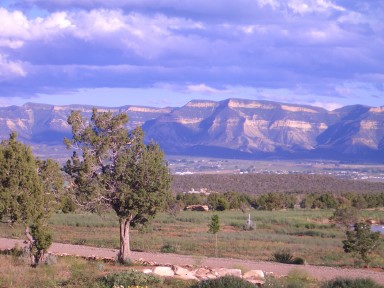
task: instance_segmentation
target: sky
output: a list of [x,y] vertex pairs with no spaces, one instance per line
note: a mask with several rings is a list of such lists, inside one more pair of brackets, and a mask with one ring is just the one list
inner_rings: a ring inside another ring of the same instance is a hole
[[231,98],[274,101],[318,106],[331,110],[342,106],[358,104],[373,106],[384,106],[384,1],[378,0],[152,0],[0,0],[0,106],[21,105],[27,102],[47,103],[56,105],[83,104],[114,107],[126,105],[135,105],[165,107],[181,107],[192,99],[221,100]]

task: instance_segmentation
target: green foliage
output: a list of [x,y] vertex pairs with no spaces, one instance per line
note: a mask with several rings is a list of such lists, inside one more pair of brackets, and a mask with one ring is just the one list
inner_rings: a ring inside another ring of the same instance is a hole
[[19,222],[27,225],[39,219],[44,217],[44,193],[41,181],[37,169],[37,163],[30,148],[16,140],[16,133],[12,133],[9,140],[3,141],[0,146],[0,203],[2,203],[0,207],[0,217],[9,217],[12,222]]
[[307,194],[301,202],[300,205],[303,208],[310,208],[314,209],[316,208],[321,209],[325,209],[334,208],[338,207],[339,203],[337,199],[333,194],[327,193],[310,193],[312,194]]
[[155,287],[154,283],[155,284],[161,283],[160,278],[150,274],[146,274],[133,270],[128,270],[123,272],[112,274],[105,276],[101,282],[109,287],[115,287],[120,285],[124,287],[135,286],[151,286]]
[[208,196],[207,200],[208,204],[213,210],[222,211],[226,210],[229,208],[229,204],[227,200],[222,194],[216,193],[212,193]]
[[129,227],[147,223],[163,208],[169,197],[169,190],[171,179],[163,154],[158,145],[151,143],[145,146],[143,131],[139,127],[129,133],[126,128],[128,117],[125,113],[115,115],[110,112],[99,112],[94,108],[91,120],[82,117],[80,111],[73,111],[67,120],[72,129],[72,140],[65,139],[67,147],[79,147],[83,150],[81,156],[74,152],[72,158],[68,160],[64,168],[65,172],[74,180],[75,188],[73,192],[77,201],[92,211],[98,211],[104,206],[111,207],[119,218],[121,243],[119,257],[122,262],[130,255],[129,240]]
[[273,256],[272,260],[276,262],[284,263],[288,264],[292,263],[293,257],[293,255],[289,249],[283,249],[273,253],[272,258]]
[[248,196],[266,194],[272,192],[287,194],[293,193],[297,194],[318,193],[328,193],[336,195],[346,194],[346,192],[358,195],[378,195],[383,193],[382,183],[377,183],[366,181],[349,181],[326,175],[292,174],[283,175],[273,174],[261,174],[252,173],[248,174],[204,174],[182,175],[173,175],[173,181],[172,190],[176,193],[180,193],[191,190],[193,188],[206,188],[210,191],[215,191],[220,193],[224,193],[230,191],[236,191],[240,193],[244,193]]
[[166,244],[162,246],[160,251],[163,253],[174,253],[176,252],[176,248],[170,244]]
[[348,227],[352,225],[353,224],[358,222],[360,217],[360,213],[358,209],[354,207],[350,207],[348,206],[346,207],[342,207],[336,208],[336,209],[333,214],[330,218],[330,220],[336,223],[343,225],[343,226]]
[[303,265],[305,264],[305,260],[303,258],[299,257],[295,257],[291,262],[291,264],[299,265]]
[[368,265],[370,261],[369,256],[374,250],[378,246],[380,239],[380,232],[375,232],[371,231],[370,225],[366,223],[355,223],[353,231],[346,231],[347,240],[343,240],[343,248],[346,253],[352,253],[356,255],[359,255],[366,265]]
[[209,224],[209,228],[208,232],[214,234],[215,236],[215,255],[217,258],[218,252],[218,245],[217,234],[220,230],[220,226],[219,217],[217,214],[215,214],[211,217],[211,221]]
[[214,214],[211,218],[211,222],[209,224],[209,228],[208,232],[214,234],[218,233],[220,231],[220,227],[219,216],[216,214]]
[[61,283],[60,287],[77,288],[89,287],[96,288],[102,288],[103,286],[99,276],[98,271],[96,266],[86,262],[79,262],[74,259],[74,263],[71,263],[70,270],[70,277]]
[[[63,192],[64,194],[63,179],[59,165],[52,160],[40,161],[35,158],[30,148],[16,140],[17,135],[13,132],[10,136],[9,140],[2,141],[0,145],[0,219],[5,218],[9,219],[13,223],[22,223],[25,227],[25,233],[30,245],[30,249],[36,261],[31,265],[38,264],[43,257],[45,252],[51,243],[51,237],[48,232],[43,232],[41,227],[46,225],[46,221],[53,211],[57,211]],[[31,234],[28,232],[31,228]]]
[[200,281],[200,282],[190,287],[193,288],[224,288],[222,287],[229,288],[253,288],[257,287],[257,286],[243,279],[233,276],[226,276],[215,279],[212,279]]
[[34,240],[32,246],[31,252],[35,258],[35,263],[38,263],[42,261],[45,254],[52,243],[52,235],[47,231],[47,227],[42,227],[44,226],[40,223],[38,222],[31,225],[30,226],[30,232]]
[[293,195],[289,195],[282,193],[268,193],[258,197],[255,204],[257,208],[265,210],[273,210],[289,208],[293,208],[296,202],[296,197]]
[[345,278],[337,278],[326,282],[321,285],[321,288],[383,288],[384,286],[378,284],[372,280],[371,279],[359,278],[355,279]]
[[60,208],[63,213],[68,213],[75,212],[76,208],[76,206],[74,202],[70,197],[66,196],[67,197],[63,197],[61,202],[61,206]]
[[312,287],[315,282],[315,280],[310,277],[307,271],[299,269],[292,269],[288,274],[285,280],[285,286],[288,288],[301,288]]

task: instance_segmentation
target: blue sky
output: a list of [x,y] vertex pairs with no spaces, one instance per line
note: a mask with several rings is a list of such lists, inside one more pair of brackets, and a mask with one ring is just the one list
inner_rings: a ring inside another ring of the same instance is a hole
[[71,104],[85,104],[111,106],[134,105],[157,106],[182,106],[192,99],[220,100],[230,98],[241,98],[313,105],[331,109],[346,105],[361,104],[372,106],[384,106],[384,1],[378,0],[147,0],[2,0],[0,6],[0,106],[20,105],[26,102],[36,102],[60,105]]

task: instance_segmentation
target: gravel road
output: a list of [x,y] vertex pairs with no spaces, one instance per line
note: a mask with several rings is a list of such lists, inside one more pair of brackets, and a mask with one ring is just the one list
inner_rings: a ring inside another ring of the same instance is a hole
[[[287,275],[290,270],[294,268],[299,268],[307,271],[313,277],[319,280],[326,280],[338,277],[363,278],[370,278],[381,284],[384,284],[384,273],[366,269],[339,268],[331,267],[306,265],[300,266],[270,262],[254,261],[226,258],[216,258],[184,255],[143,252],[132,252],[132,259],[135,260],[141,259],[163,265],[170,264],[183,266],[184,265],[207,266],[213,268],[242,268],[248,270],[254,269],[261,270],[265,272],[272,272],[277,276]],[[62,254],[75,255],[85,257],[91,257],[93,256],[107,258],[114,258],[117,254],[118,250],[114,249],[103,248],[57,243],[53,243],[49,250],[50,253],[57,254]],[[4,238],[0,238],[0,250],[13,248],[17,242],[20,246],[25,245],[22,240]]]

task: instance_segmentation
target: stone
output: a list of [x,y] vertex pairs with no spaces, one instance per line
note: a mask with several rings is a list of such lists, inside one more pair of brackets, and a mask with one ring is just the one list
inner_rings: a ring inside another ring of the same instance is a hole
[[153,272],[152,269],[144,269],[141,271],[145,274],[151,274]]
[[205,268],[198,268],[198,269],[194,271],[194,275],[199,278],[205,278],[207,274],[211,272],[209,269]]
[[177,266],[173,266],[173,270],[175,274],[175,277],[180,279],[187,280],[197,280],[197,278],[192,271],[190,271],[187,269]]
[[234,269],[220,268],[218,269],[213,269],[212,271],[217,277],[228,276],[242,277],[242,273],[240,269]]
[[265,278],[264,272],[261,270],[252,270],[245,272],[243,276],[244,279],[252,279],[256,280],[257,279],[261,279],[261,280]]
[[154,268],[153,273],[159,276],[168,277],[173,277],[175,274],[171,267],[165,266],[159,266]]

